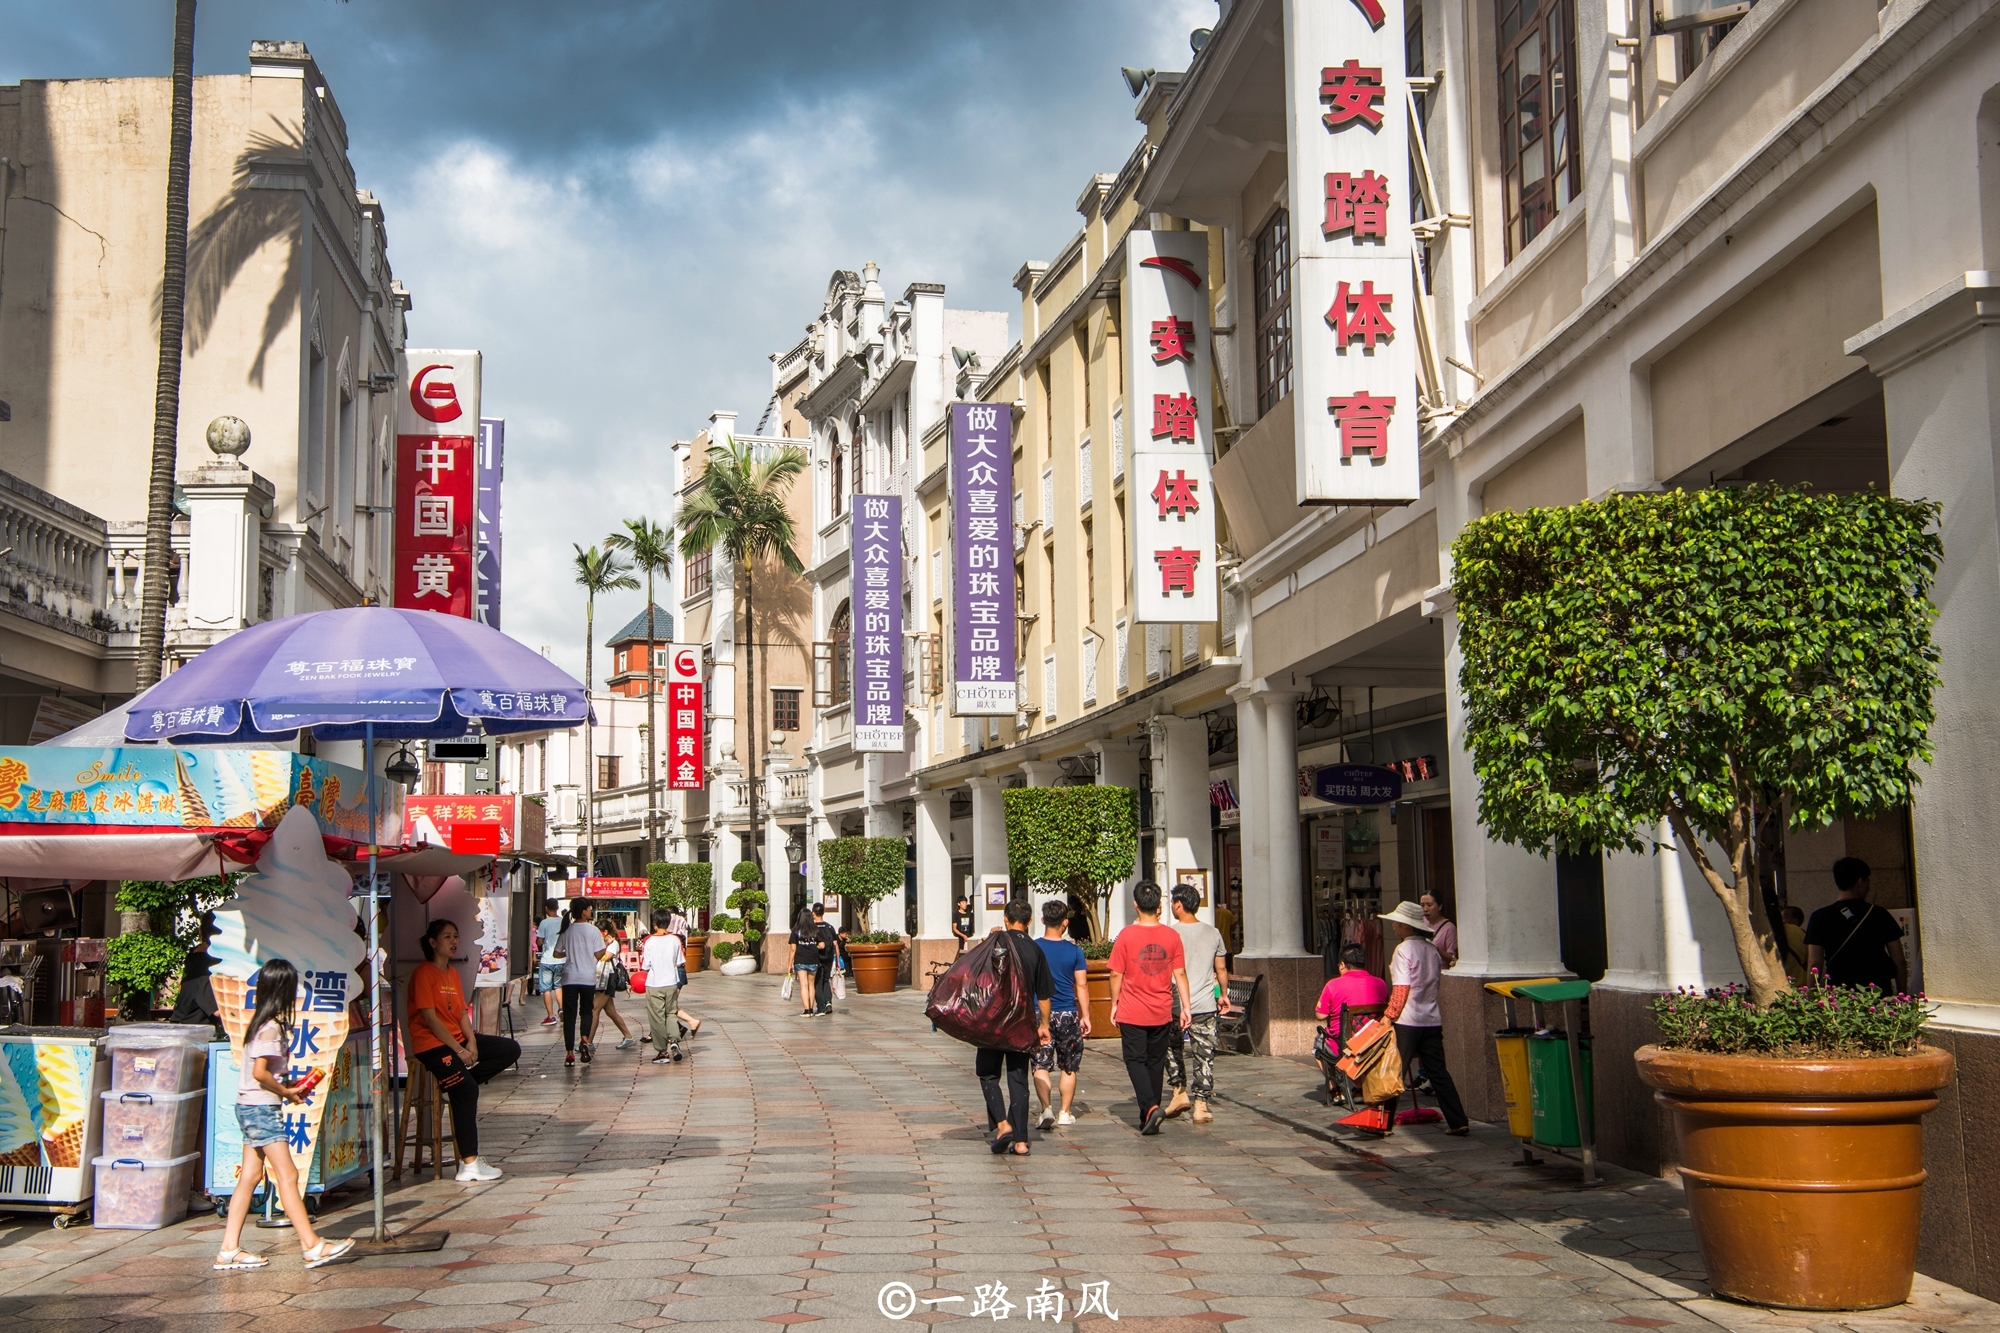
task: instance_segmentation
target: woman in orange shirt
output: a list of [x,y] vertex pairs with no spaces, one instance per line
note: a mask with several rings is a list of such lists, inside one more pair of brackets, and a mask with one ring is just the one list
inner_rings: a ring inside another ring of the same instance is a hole
[[464,1184],[498,1180],[503,1173],[478,1158],[477,1117],[478,1087],[517,1062],[521,1049],[513,1039],[473,1033],[459,977],[451,966],[459,939],[457,927],[449,920],[432,921],[422,938],[426,961],[417,965],[409,981],[410,1053],[430,1070],[450,1103],[459,1165],[456,1180]]

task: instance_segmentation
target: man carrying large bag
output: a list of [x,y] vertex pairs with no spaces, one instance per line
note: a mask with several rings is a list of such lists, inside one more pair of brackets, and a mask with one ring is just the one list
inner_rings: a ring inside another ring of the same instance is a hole
[[[1052,979],[1041,950],[1026,933],[1033,912],[1027,900],[1012,900],[1004,911],[1006,930],[994,932],[961,954],[932,987],[925,1014],[944,1032],[978,1048],[975,1066],[987,1105],[992,1154],[1028,1155],[1028,1094],[1030,1058],[1035,1049],[1050,1042],[1050,1008],[1053,995]],[[1008,1097],[1003,1100],[999,1084],[1003,1067],[1008,1078]]]

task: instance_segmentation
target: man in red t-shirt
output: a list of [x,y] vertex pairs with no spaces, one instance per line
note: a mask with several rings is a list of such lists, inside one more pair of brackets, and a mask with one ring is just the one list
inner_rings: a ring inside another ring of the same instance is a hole
[[1180,934],[1160,921],[1161,891],[1157,883],[1147,880],[1134,885],[1133,899],[1137,919],[1118,933],[1109,959],[1113,1021],[1121,1027],[1122,1054],[1134,1091],[1142,1134],[1157,1134],[1165,1119],[1161,1104],[1166,1055],[1177,1001],[1182,1029],[1191,1022],[1191,999]]

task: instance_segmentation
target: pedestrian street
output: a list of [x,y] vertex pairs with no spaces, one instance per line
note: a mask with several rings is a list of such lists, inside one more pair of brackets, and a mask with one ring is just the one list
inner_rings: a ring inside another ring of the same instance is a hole
[[[1920,1276],[1911,1306],[1866,1314],[1794,1316],[1707,1300],[1677,1185],[1611,1169],[1606,1187],[1581,1192],[1572,1161],[1514,1168],[1514,1145],[1486,1124],[1461,1141],[1420,1125],[1366,1148],[1335,1143],[1306,1066],[1272,1059],[1219,1059],[1215,1123],[1199,1128],[1177,1118],[1155,1139],[1138,1136],[1115,1043],[1093,1042],[1084,1060],[1078,1124],[1039,1138],[1025,1160],[989,1154],[970,1048],[929,1031],[916,990],[843,1000],[832,1019],[798,1020],[772,977],[707,975],[688,989],[688,1007],[707,1021],[687,1061],[664,1067],[605,1043],[592,1064],[565,1072],[559,1037],[524,1010],[522,1071],[489,1084],[481,1106],[482,1140],[504,1179],[478,1188],[404,1175],[389,1195],[396,1230],[449,1232],[437,1252],[363,1257],[307,1273],[287,1232],[247,1229],[245,1244],[272,1256],[264,1272],[211,1273],[221,1223],[206,1212],[156,1233],[56,1228],[16,1215],[0,1231],[0,1322],[13,1329],[316,1333],[402,1329],[660,1328],[680,1321],[741,1330],[804,1323],[831,1330],[1060,1322],[1083,1329],[1276,1331],[1340,1322],[1395,1332],[1456,1326],[1561,1330],[1643,1328],[2000,1329],[2000,1308]],[[319,1224],[329,1237],[368,1233],[366,1182],[330,1198]]]

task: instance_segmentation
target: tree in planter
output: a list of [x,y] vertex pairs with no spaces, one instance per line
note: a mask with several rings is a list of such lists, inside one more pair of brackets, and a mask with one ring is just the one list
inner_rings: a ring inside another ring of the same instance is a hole
[[1928,592],[1943,551],[1932,527],[1940,506],[1877,494],[1835,495],[1765,485],[1620,497],[1562,508],[1491,514],[1466,526],[1452,548],[1468,750],[1480,782],[1479,819],[1495,838],[1546,854],[1553,848],[1647,850],[1664,822],[1721,901],[1756,1009],[1790,990],[1759,884],[1760,825],[1806,829],[1907,804],[1926,745],[1937,675]]
[[1074,895],[1087,906],[1093,940],[1104,940],[1108,931],[1107,905],[1114,888],[1133,873],[1138,848],[1137,795],[1132,789],[1107,786],[1012,788],[1003,793],[1010,871],[1016,881]]
[[726,961],[739,951],[755,958],[759,956],[758,948],[764,935],[763,927],[767,919],[766,906],[769,897],[757,886],[762,878],[755,863],[747,860],[738,863],[731,872],[731,879],[739,886],[726,897],[725,905],[737,915],[719,914],[711,919],[711,930],[742,933],[740,947],[729,941],[719,943],[711,950],[719,961]]
[[147,1019],[160,988],[181,974],[189,954],[204,944],[200,916],[233,896],[233,883],[220,877],[206,877],[182,881],[123,881],[114,899],[115,908],[122,913],[146,913],[150,923],[148,930],[122,933],[106,944],[106,979],[121,991],[121,1007],[127,1018]]
[[900,837],[848,837],[822,840],[817,843],[822,885],[826,891],[838,896],[864,912],[881,900],[904,889],[906,882],[907,843]]
[[655,912],[679,912],[688,919],[691,933],[698,933],[699,911],[708,905],[712,886],[712,865],[704,862],[690,863],[652,862],[647,867],[650,902]]

